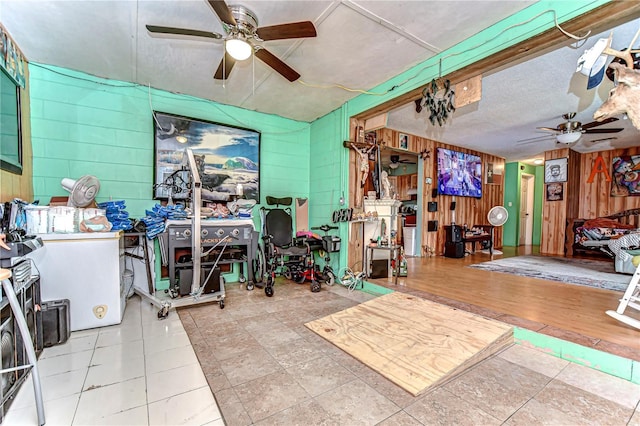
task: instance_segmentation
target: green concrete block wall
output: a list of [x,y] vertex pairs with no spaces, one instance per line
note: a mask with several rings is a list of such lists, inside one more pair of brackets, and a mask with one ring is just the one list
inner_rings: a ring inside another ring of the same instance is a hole
[[125,199],[131,217],[140,217],[157,202],[152,199],[154,145],[152,116],[150,102],[154,110],[261,131],[260,172],[262,202],[266,195],[299,197],[309,197],[310,124],[220,104],[202,99],[151,89],[122,82],[102,79],[67,69],[30,63],[32,137],[34,164],[34,198],[46,204],[52,196],[68,195],[59,183],[63,177],[77,178],[86,174],[92,174],[100,178],[101,188],[96,201]]
[[[332,212],[338,209],[350,207],[346,204],[341,206],[339,201],[341,196],[345,197],[347,204],[349,199],[348,186],[348,180],[346,173],[349,155],[348,149],[343,147],[342,111],[339,109],[313,122],[311,126],[310,165],[310,189],[309,212],[309,223],[311,227],[327,224],[334,226],[339,226],[339,230],[332,230],[329,234],[340,236],[343,244],[340,253],[331,253],[331,264],[335,272],[339,272],[339,265],[346,263],[347,254],[346,245],[348,238],[347,232],[348,228],[345,223],[337,224],[332,223]],[[314,231],[322,235],[322,231]],[[320,260],[320,264],[324,265],[324,261]]]

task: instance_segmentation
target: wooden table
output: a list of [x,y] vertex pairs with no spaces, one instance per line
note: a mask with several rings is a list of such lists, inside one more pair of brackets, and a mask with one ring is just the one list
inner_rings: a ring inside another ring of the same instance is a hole
[[475,253],[476,246],[476,242],[482,242],[486,241],[489,242],[489,254],[493,255],[493,225],[475,225],[473,228],[482,230],[482,233],[478,234],[470,232],[463,233],[462,237],[462,241],[466,244],[467,243],[472,243],[472,252],[470,253]]

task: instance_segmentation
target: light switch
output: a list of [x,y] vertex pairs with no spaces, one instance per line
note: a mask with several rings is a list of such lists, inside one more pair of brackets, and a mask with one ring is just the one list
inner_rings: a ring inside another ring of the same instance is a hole
[[508,202],[508,206],[511,207],[512,207],[513,203],[512,205],[512,202]]

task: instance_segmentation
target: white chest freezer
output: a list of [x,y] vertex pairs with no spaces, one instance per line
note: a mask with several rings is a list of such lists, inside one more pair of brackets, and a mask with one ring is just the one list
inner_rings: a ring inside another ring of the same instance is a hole
[[27,255],[32,259],[40,273],[41,281],[41,297],[43,301],[70,299],[70,325],[72,331],[80,330],[116,324],[121,322],[124,312],[127,294],[123,284],[124,259],[123,234],[121,230],[117,232],[54,234],[38,234],[43,242],[43,248]]

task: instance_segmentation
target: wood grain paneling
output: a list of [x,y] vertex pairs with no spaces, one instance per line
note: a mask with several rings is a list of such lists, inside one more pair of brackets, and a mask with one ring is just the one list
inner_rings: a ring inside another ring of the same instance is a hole
[[640,155],[640,147],[586,153],[582,154],[566,149],[545,152],[545,160],[563,157],[568,157],[568,180],[565,184],[564,200],[549,202],[543,199],[543,222],[540,251],[544,254],[560,255],[565,254],[571,255],[570,247],[573,236],[572,230],[566,228],[575,218],[591,219],[610,215],[628,209],[640,208],[640,197],[611,197],[611,182],[607,181],[605,173],[597,173],[591,183],[587,182],[598,157],[601,156],[609,173],[612,177],[612,162],[614,157],[625,155]]
[[[454,198],[447,195],[438,195],[433,199],[431,190],[436,189],[437,175],[436,149],[440,147],[481,156],[484,175],[487,163],[494,163],[494,169],[504,169],[505,162],[503,158],[488,154],[442,143],[414,135],[409,135],[408,151],[419,153],[425,150],[429,151],[429,158],[418,160],[424,162],[424,177],[432,177],[433,183],[428,186],[424,181],[417,184],[422,186],[423,199],[421,200],[422,204],[423,217],[416,219],[422,221],[423,226],[422,235],[422,244],[434,249],[436,254],[443,254],[445,241],[444,226],[452,223],[452,214],[449,207]],[[470,227],[474,225],[487,224],[487,215],[490,209],[494,206],[503,204],[504,194],[504,182],[497,184],[485,184],[483,175],[483,194],[481,199],[466,197],[456,197],[455,224],[466,224]],[[377,131],[377,139],[383,146],[395,148],[399,148],[399,131],[384,128]],[[502,247],[502,228],[495,228],[495,246],[498,248]],[[438,232],[427,232],[427,223],[431,220],[436,220],[438,224]],[[427,205],[428,201],[438,201],[438,212],[427,212]]]
[[310,329],[415,396],[425,393],[429,389],[456,376],[472,366],[505,348],[513,343],[513,330],[511,326],[488,318],[410,295],[394,292],[305,324]]

